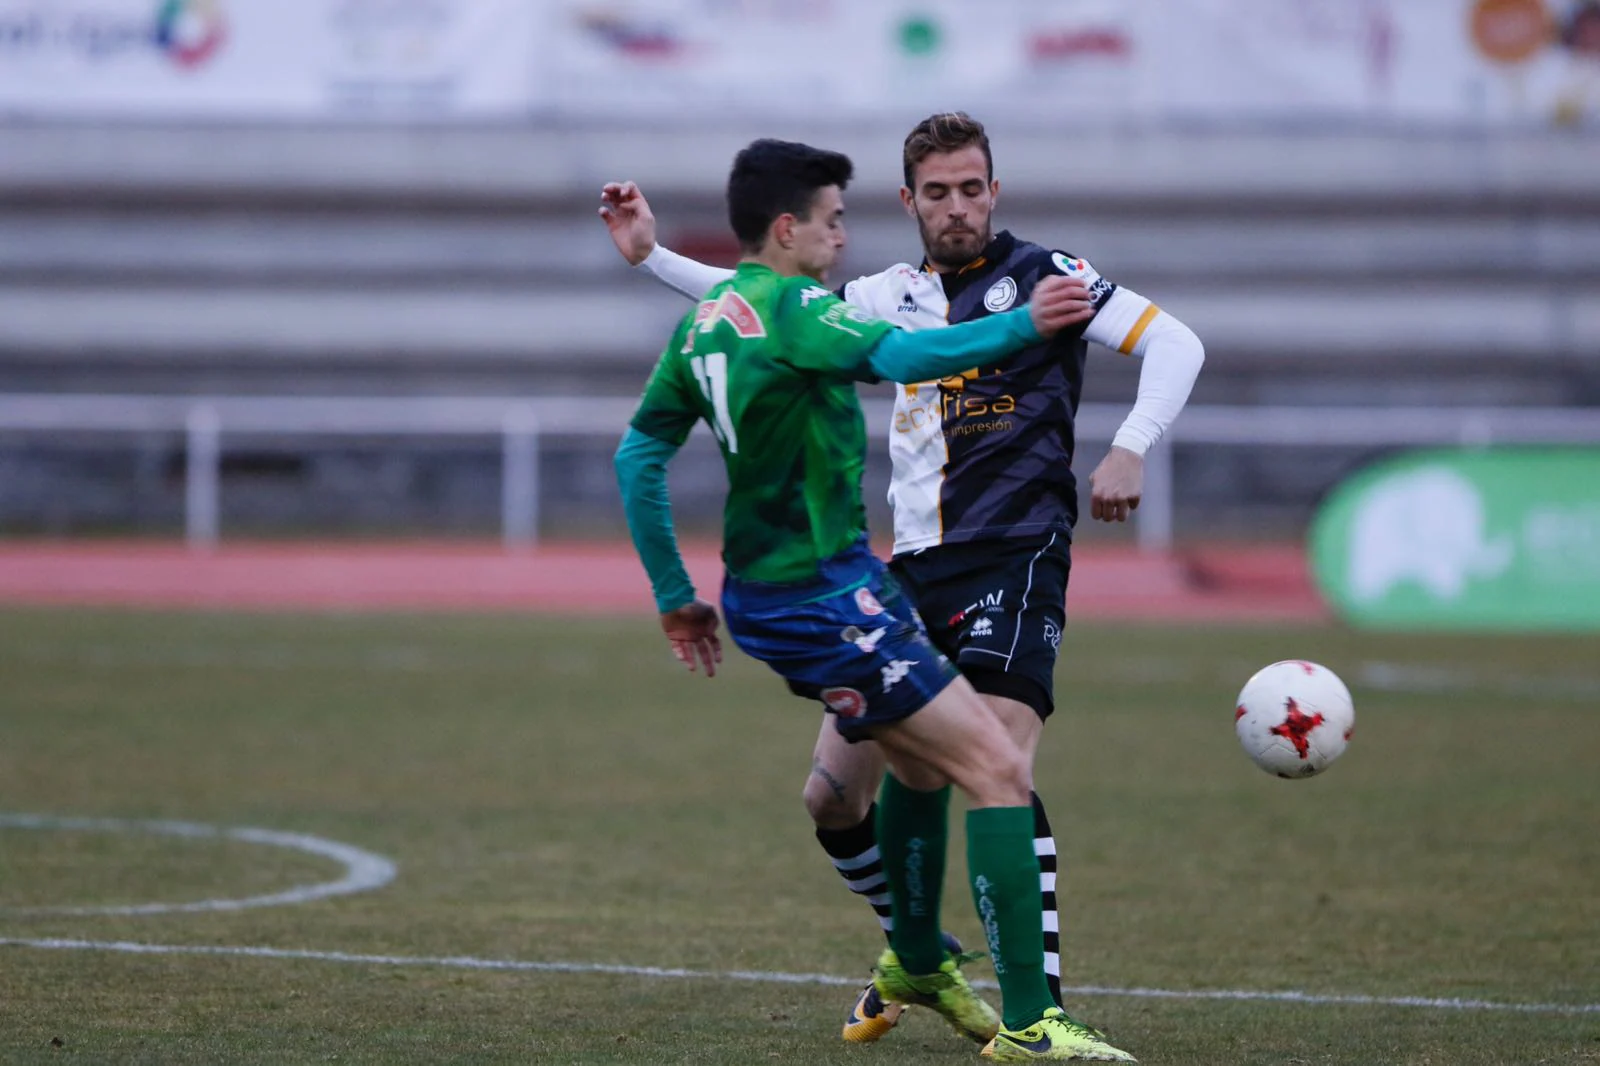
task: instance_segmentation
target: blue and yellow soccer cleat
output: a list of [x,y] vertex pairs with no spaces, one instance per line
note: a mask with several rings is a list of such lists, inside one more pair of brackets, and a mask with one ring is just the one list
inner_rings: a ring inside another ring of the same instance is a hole
[[875,983],[868,983],[858,995],[843,1026],[842,1037],[846,1042],[869,1043],[879,1040],[895,1026],[906,1008],[901,1004],[885,1000],[879,992]]
[[997,1061],[1100,1061],[1136,1063],[1134,1056],[1107,1043],[1102,1032],[1074,1019],[1057,1006],[1046,1011],[1041,1020],[1021,1030],[1000,1030],[990,1044],[980,1053]]
[[923,975],[913,975],[907,972],[892,949],[886,949],[880,957],[874,972],[874,987],[883,1000],[899,1004],[929,1007],[946,1019],[957,1033],[981,1044],[995,1037],[999,1029],[999,1019],[992,1007],[976,994],[960,971],[957,956],[947,956],[937,972]]

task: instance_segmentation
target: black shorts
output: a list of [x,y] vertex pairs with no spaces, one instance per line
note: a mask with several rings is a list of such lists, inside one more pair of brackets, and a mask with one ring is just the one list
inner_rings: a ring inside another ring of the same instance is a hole
[[1002,539],[939,546],[895,556],[889,567],[915,605],[934,644],[951,659],[979,692],[1014,699],[1031,706],[1043,720],[1053,712],[1053,673],[1065,620],[1065,595],[1070,569],[1070,541],[1063,532],[1028,538]]

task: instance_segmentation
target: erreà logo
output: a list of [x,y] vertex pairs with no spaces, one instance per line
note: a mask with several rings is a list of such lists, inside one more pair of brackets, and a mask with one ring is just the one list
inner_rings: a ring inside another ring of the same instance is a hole
[[761,338],[767,335],[761,318],[750,304],[737,292],[730,290],[721,294],[716,299],[701,302],[697,308],[694,321],[702,333],[710,333],[719,322],[727,321],[741,338]]

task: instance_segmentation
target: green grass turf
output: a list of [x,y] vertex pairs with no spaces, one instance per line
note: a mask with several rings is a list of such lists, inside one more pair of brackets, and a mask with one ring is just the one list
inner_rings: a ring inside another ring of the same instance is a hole
[[[650,620],[154,614],[65,610],[0,612],[0,811],[131,819],[172,819],[313,834],[393,858],[400,875],[378,891],[288,907],[136,916],[43,914],[23,909],[246,897],[338,877],[328,859],[233,841],[0,827],[0,938],[243,946],[358,954],[861,975],[881,943],[867,907],[847,894],[813,842],[799,796],[819,715],[731,648],[725,675],[708,682],[673,665]],[[1084,625],[1069,628],[1037,777],[1059,836],[1067,983],[1113,989],[1287,991],[1321,995],[1452,997],[1508,1003],[1600,1004],[1600,661],[1592,638],[1372,636],[1330,628],[1167,628]],[[849,987],[198,954],[145,955],[0,945],[0,1063],[957,1063],[976,1055],[921,1011],[875,1048],[844,1047],[836,1037]],[[1600,1062],[1600,1013],[1515,1012],[1369,1004],[1158,998],[1081,992],[1070,1005],[1150,1064],[1508,1064]],[[1286,783],[1254,769],[1232,737],[1233,696],[1253,668],[1283,657],[1315,658],[1340,671],[1356,694],[1358,725],[1351,751],[1319,779]],[[956,845],[946,896],[947,926],[978,942]]]

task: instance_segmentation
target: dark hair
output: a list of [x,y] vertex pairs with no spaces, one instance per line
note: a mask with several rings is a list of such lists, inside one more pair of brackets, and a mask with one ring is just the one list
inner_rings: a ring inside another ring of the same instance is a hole
[[932,154],[953,152],[974,145],[981,148],[986,162],[989,180],[993,181],[993,160],[989,140],[983,124],[963,111],[934,114],[925,119],[910,131],[905,140],[903,150],[904,181],[907,187],[914,189],[913,174],[915,166]]
[[806,220],[818,190],[834,184],[843,191],[853,174],[853,165],[847,156],[800,143],[762,138],[751,143],[736,155],[728,180],[726,195],[731,226],[744,252],[759,251],[773,222],[784,213]]

